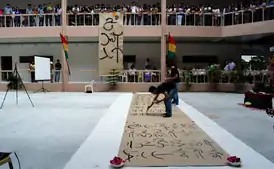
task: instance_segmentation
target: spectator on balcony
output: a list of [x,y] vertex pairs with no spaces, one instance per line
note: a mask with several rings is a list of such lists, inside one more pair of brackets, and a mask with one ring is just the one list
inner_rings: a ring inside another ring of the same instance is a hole
[[80,7],[76,4],[72,7],[71,11],[72,15],[68,15],[71,17],[69,17],[70,19],[69,20],[71,21],[71,25],[78,25],[81,23],[78,23],[79,19],[79,16],[76,14],[79,14],[80,10]]
[[46,14],[46,26],[52,26],[53,22],[52,24],[53,18],[55,16],[52,15],[53,11],[53,8],[51,3],[50,3],[46,5],[46,10],[44,11]]
[[28,4],[28,6],[26,10],[26,14],[27,14],[29,15],[25,17],[25,25],[28,26],[34,26],[35,25],[34,16],[31,14],[34,14],[33,9],[31,4]]
[[149,71],[152,67],[150,61],[149,57],[148,59],[147,57],[145,64],[144,69],[149,69]]
[[61,18],[62,19],[61,17],[62,13],[62,9],[60,5],[58,5],[54,8],[55,18],[55,24],[56,26],[60,26],[62,22]]
[[236,65],[232,60],[230,61],[226,64],[226,65],[224,69],[226,71],[233,71],[235,69]]
[[6,15],[10,15],[5,17],[7,18],[4,19],[6,19],[5,26],[6,27],[10,27],[12,23],[12,16],[11,18],[12,13],[12,9],[10,5],[11,4],[7,4],[5,8],[4,9],[4,14]]
[[132,2],[132,6],[130,8],[131,13],[130,17],[131,15],[130,19],[131,21],[131,25],[135,25],[136,21],[136,15],[138,11],[138,7],[137,7],[135,2]]
[[148,11],[149,13],[149,9],[147,4],[145,4],[142,6],[143,18],[143,24],[146,25],[150,25],[150,21]]
[[[167,16],[167,19],[168,25],[175,25],[176,21],[176,18],[173,18],[174,15],[172,15],[173,12],[177,12],[173,10],[175,9],[171,6],[170,5],[167,9],[167,14],[168,12]],[[174,21],[175,19],[175,23]]]
[[84,19],[85,17],[85,23],[83,24],[88,25],[94,25],[92,24],[93,20],[94,8],[93,6],[89,7],[88,6],[84,6],[82,10],[83,10],[83,13],[85,13]]
[[14,11],[15,16],[14,19],[14,26],[16,27],[20,27],[21,25],[21,16],[17,16],[21,14],[21,13],[18,7],[16,7]]
[[145,69],[144,76],[144,81],[147,82],[152,82],[152,75],[150,71],[147,70],[149,69]]
[[151,6],[153,7],[150,9],[150,11],[152,14],[152,25],[159,25],[160,22],[159,21],[160,19],[158,18],[160,18],[158,13],[160,10],[160,8],[155,4]]
[[94,9],[93,22],[94,25],[99,25],[99,13],[101,12],[100,5],[98,4],[96,4]]
[[183,22],[184,24],[184,18],[185,14],[183,6],[180,4],[179,5],[176,12],[178,13],[177,18],[177,25],[182,25]]
[[240,15],[239,11],[237,7],[235,7],[234,12],[234,24],[240,24]]
[[84,13],[83,7],[78,5],[75,5],[72,10],[74,14],[76,17],[75,18],[76,20],[76,24],[79,26],[83,26],[84,24],[83,19],[84,21],[84,15],[81,13]]
[[212,26],[212,10],[211,6],[207,5],[207,7],[206,5],[203,12],[204,16],[205,26]]
[[272,1],[269,3],[269,6],[271,6],[271,8],[267,8],[271,11],[269,12],[270,14],[270,19],[273,20],[274,18],[274,0],[270,0]]
[[0,27],[3,27],[4,26],[3,21],[4,23],[4,16],[3,15],[4,13],[2,9],[0,9]]
[[219,8],[214,9],[212,10],[213,14],[214,21],[213,25],[218,26],[222,25],[221,24],[221,12]]
[[193,7],[187,6],[186,9],[186,24],[188,25],[192,25],[192,22],[194,21],[191,20],[193,11]]
[[130,82],[137,82],[137,74],[134,63],[130,68],[128,72],[129,74],[128,73],[129,79],[128,77],[129,81]]
[[155,67],[152,69],[154,70],[151,75],[152,75],[152,82],[159,82],[159,79],[160,75],[158,71],[157,73],[157,68]]
[[40,26],[44,26],[44,17],[45,19],[44,14],[44,9],[41,4],[40,6],[39,4],[38,9],[38,25]]
[[135,15],[136,17],[135,25],[141,25],[142,23],[142,17],[143,9],[140,4],[139,6],[138,4],[137,9],[137,14]]

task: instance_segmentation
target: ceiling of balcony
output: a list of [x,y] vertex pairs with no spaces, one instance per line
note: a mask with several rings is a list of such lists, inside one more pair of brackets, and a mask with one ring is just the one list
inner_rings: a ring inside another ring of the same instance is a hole
[[[200,38],[190,37],[174,38],[177,43],[229,43],[250,43],[265,44],[269,44],[273,45],[274,34],[265,34],[263,35],[242,36],[238,37],[218,38]],[[61,39],[57,38],[42,38],[38,37],[40,38],[0,38],[0,44],[7,44],[14,43],[18,44],[23,43],[59,43]],[[147,37],[143,37],[135,38],[127,37],[123,40],[127,43],[132,43],[136,42],[143,43],[158,43],[160,42],[160,38],[156,37],[152,37],[148,38]],[[96,43],[98,42],[98,38],[86,38],[80,37],[82,38],[69,38],[69,42],[76,43]]]

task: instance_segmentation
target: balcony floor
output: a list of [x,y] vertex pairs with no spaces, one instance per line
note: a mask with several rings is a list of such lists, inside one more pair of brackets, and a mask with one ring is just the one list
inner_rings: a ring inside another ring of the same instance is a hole
[[[93,144],[103,137],[102,132],[114,127],[110,120],[120,119],[115,127],[119,128],[124,126],[123,122],[126,117],[126,113],[130,103],[131,93],[96,93],[92,94],[76,93],[47,93],[29,94],[35,105],[33,109],[25,93],[19,93],[19,105],[16,107],[15,93],[9,93],[4,106],[0,113],[0,151],[16,151],[20,159],[22,168],[34,169],[38,168],[57,169],[69,169],[76,165],[80,168],[94,168],[103,169],[108,168],[109,156],[116,153],[114,149],[101,149],[104,145]],[[274,120],[267,116],[264,112],[254,111],[238,106],[237,103],[241,102],[243,96],[238,94],[210,93],[182,93],[180,96],[182,100],[195,107],[199,111],[210,118],[211,120],[203,118],[204,122],[214,126],[212,120],[219,124],[214,130],[215,137],[223,128],[238,138],[228,138],[231,140],[235,139],[238,145],[236,152],[232,155],[245,154],[249,154],[247,156],[256,158],[255,162],[260,164],[251,167],[243,155],[241,157],[244,161],[244,168],[254,169],[260,165],[265,169],[273,168],[274,165],[250,149],[248,145],[273,162],[274,162],[274,150],[273,145],[274,139],[273,128]],[[109,139],[109,146],[120,143],[120,138],[115,137],[116,128]],[[14,168],[18,168],[16,160],[14,156],[12,156]],[[199,124],[198,119],[190,114],[186,113],[188,115]],[[101,159],[97,165],[91,163],[97,159]],[[93,151],[84,151],[88,148],[95,147]],[[8,169],[8,166],[3,165],[0,169]],[[179,107],[188,107],[182,102]],[[106,152],[96,155],[94,154],[99,151]],[[215,169],[220,168],[226,169],[228,167],[214,167]],[[205,127],[199,126],[207,132]],[[230,133],[224,132],[222,136]],[[4,94],[2,91],[0,100]],[[122,100],[123,106],[120,105]]]

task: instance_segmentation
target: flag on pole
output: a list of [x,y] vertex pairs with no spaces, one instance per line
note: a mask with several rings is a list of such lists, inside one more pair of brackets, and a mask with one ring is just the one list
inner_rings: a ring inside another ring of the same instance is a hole
[[168,39],[168,58],[175,58],[176,56],[176,43],[172,36],[169,34]]
[[68,60],[69,59],[68,56],[68,40],[67,39],[64,35],[60,33],[60,36],[63,48],[65,56],[68,69],[68,71],[70,76],[70,70]]

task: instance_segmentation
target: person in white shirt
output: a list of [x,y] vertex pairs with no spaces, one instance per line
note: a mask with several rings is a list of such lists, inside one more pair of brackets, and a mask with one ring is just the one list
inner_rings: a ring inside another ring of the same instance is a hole
[[121,12],[124,13],[123,22],[124,25],[129,25],[130,15],[126,14],[125,13],[129,12],[127,7],[123,4],[121,7]]
[[171,25],[172,23],[172,16],[171,18],[172,15],[171,14],[173,10],[172,8],[168,7],[166,11],[167,13],[168,25]]
[[80,25],[84,23],[80,22],[77,21],[83,21],[83,15],[78,15],[78,14],[80,11],[80,7],[76,4],[72,9],[72,13],[75,14],[71,16],[73,16],[72,20],[73,18],[72,23],[74,25]]
[[129,82],[136,82],[137,78],[137,74],[134,63],[129,70],[128,73],[129,78]]
[[138,8],[135,3],[136,2],[133,2],[131,8],[130,6],[131,12],[132,13],[130,18],[131,22],[131,25],[135,25],[136,21],[136,16],[138,9]]
[[178,13],[177,18],[177,25],[182,25],[184,17],[184,13],[183,8],[184,7],[180,6],[179,7],[177,10]]
[[216,26],[220,26],[221,18],[221,13],[219,8],[215,9],[212,10],[212,11],[214,15],[214,25]]
[[230,71],[235,70],[233,69],[237,66],[236,65],[233,61],[232,61],[228,62],[229,63],[225,66],[224,70],[226,71]]
[[136,13],[135,17],[136,15],[135,19],[136,18],[135,24],[137,25],[141,25],[142,18],[142,14],[143,10],[141,6],[139,4],[137,7]]
[[240,14],[238,9],[237,6],[234,10],[234,16],[235,14],[234,20],[234,24],[239,24],[240,17],[239,16]]

